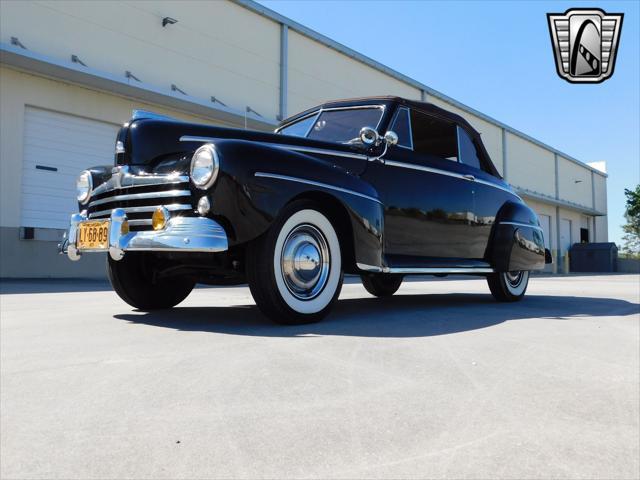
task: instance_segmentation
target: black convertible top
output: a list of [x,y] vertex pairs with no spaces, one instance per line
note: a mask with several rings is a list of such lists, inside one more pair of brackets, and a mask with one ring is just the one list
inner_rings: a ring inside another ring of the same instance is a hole
[[499,178],[502,178],[492,161],[482,141],[480,133],[463,117],[431,103],[418,101],[396,96],[372,96],[370,97],[364,97],[338,100],[327,102],[313,107],[286,119],[281,122],[280,126],[290,123],[309,114],[322,108],[331,108],[349,106],[381,104],[390,105],[402,105],[428,114],[456,124],[469,133],[477,147],[486,159],[493,175]]
[[431,103],[418,101],[396,96],[373,96],[369,97],[362,97],[330,101],[313,107],[286,119],[282,121],[281,125],[287,124],[295,120],[321,108],[332,108],[346,106],[367,105],[384,103],[385,104],[400,104],[445,119],[462,126],[472,134],[480,135],[463,117]]

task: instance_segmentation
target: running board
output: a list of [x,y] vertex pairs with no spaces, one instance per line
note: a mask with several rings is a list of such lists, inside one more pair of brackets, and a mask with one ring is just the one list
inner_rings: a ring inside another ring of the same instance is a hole
[[418,268],[404,267],[400,268],[388,267],[380,267],[357,263],[357,267],[363,271],[380,273],[403,274],[479,274],[494,273],[494,269],[490,268],[474,267],[434,267]]

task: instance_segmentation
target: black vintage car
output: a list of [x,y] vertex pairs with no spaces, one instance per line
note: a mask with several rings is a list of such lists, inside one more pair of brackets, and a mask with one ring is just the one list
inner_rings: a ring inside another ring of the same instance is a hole
[[327,314],[340,293],[344,272],[361,276],[365,288],[374,296],[388,296],[396,292],[406,274],[469,274],[486,276],[493,297],[508,303],[523,298],[531,270],[542,269],[550,259],[536,215],[500,176],[485,149],[478,133],[461,117],[433,105],[394,97],[374,97],[330,102],[287,119],[272,134],[185,123],[139,111],[120,130],[116,138],[114,164],[90,168],[80,174],[77,184],[80,213],[74,214],[62,249],[74,261],[86,252],[107,251],[107,271],[114,289],[124,301],[141,310],[171,308],[186,298],[196,283],[223,285],[247,283],[259,308],[276,322],[291,324],[317,321]]

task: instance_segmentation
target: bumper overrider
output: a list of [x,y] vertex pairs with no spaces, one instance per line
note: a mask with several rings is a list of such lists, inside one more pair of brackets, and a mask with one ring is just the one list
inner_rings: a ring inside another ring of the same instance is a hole
[[108,249],[87,250],[78,248],[77,241],[79,226],[82,222],[91,221],[85,215],[77,213],[72,215],[69,229],[64,240],[60,245],[60,252],[66,254],[72,260],[76,261],[80,259],[82,254],[86,252],[107,251],[113,260],[121,260],[127,251],[174,252],[198,252],[209,253],[222,252],[228,250],[228,241],[224,228],[212,219],[201,217],[176,216],[170,217],[163,229],[148,231],[129,231],[127,224],[127,214],[122,208],[116,208],[111,211],[108,230]]

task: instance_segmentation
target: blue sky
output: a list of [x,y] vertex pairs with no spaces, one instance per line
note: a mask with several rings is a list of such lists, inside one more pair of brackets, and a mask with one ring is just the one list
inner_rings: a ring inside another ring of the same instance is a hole
[[[639,28],[640,2],[592,2],[428,1],[301,1],[279,0],[260,3],[384,64],[585,162],[607,161],[608,183],[609,241],[621,242],[624,208],[624,188],[632,188],[640,182],[640,33]],[[562,12],[571,7],[600,7],[610,13],[625,13],[615,72],[612,78],[598,85],[573,85],[559,78],[556,74],[545,13]]]

